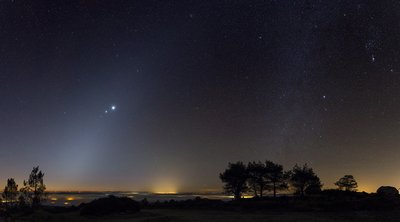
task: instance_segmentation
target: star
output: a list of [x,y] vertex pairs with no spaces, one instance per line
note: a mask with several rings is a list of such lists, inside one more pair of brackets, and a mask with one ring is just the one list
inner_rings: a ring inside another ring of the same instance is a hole
[[104,113],[107,114],[116,110],[116,105],[111,105],[109,108],[109,109],[104,110]]

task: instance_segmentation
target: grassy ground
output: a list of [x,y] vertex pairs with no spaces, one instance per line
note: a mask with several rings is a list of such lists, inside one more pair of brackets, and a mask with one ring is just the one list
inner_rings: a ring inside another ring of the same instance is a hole
[[400,212],[395,211],[385,212],[366,212],[362,211],[358,212],[275,212],[244,213],[224,211],[217,211],[185,210],[143,210],[139,214],[125,215],[116,215],[101,217],[84,217],[79,215],[78,212],[54,214],[41,211],[29,216],[16,218],[10,221],[55,221],[59,222],[66,221],[79,221],[83,222],[90,221],[101,221],[142,222],[165,222],[174,221],[201,222],[205,221],[210,222],[251,222],[255,221],[282,222],[334,222],[338,221],[345,222],[361,221],[365,222],[386,221],[399,221],[400,216]]

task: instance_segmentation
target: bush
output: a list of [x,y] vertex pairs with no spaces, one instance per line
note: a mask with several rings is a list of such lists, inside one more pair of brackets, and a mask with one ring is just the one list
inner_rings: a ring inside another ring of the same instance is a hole
[[313,185],[315,184],[309,186],[304,190],[305,194],[309,195],[313,195],[320,194],[322,190],[321,191],[321,186],[318,184]]
[[399,192],[395,187],[387,186],[382,186],[378,188],[377,193],[379,196],[387,198],[398,198],[399,196]]
[[116,213],[133,213],[138,212],[140,211],[140,207],[138,202],[131,199],[127,197],[123,197],[107,196],[109,197],[97,199],[89,203],[81,205],[81,209],[80,214],[83,215],[95,215],[97,216]]

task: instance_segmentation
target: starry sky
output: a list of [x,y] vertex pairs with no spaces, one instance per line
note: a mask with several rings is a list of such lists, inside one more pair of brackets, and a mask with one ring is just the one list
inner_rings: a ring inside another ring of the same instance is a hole
[[7,178],[14,176],[19,184],[37,164],[45,173],[48,190],[142,190],[160,192],[207,191],[222,190],[218,175],[231,161],[271,160],[282,164],[288,170],[296,163],[308,163],[320,177],[326,187],[333,187],[333,183],[344,174],[353,174],[358,181],[360,190],[373,191],[381,185],[400,186],[400,63],[400,2],[387,0],[378,1],[358,0],[351,1],[305,0],[279,1],[275,0],[167,1],[141,0],[133,1],[44,1],[0,0],[0,180],[5,183]]

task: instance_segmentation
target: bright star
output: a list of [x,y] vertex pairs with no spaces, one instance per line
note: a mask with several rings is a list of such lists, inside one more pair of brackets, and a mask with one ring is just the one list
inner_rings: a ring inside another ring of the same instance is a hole
[[111,108],[111,110],[116,110],[116,106],[114,105],[112,105]]

